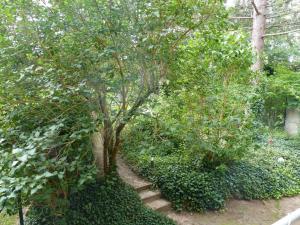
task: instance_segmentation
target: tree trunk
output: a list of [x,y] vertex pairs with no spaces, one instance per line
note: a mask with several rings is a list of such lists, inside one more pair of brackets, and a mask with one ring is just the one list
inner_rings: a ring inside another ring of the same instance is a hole
[[252,1],[253,9],[253,22],[252,37],[252,41],[253,51],[255,55],[254,63],[252,66],[252,70],[255,71],[261,71],[263,68],[263,56],[264,42],[264,38],[266,27],[266,12],[267,0],[254,0]]
[[95,132],[92,136],[92,141],[93,153],[95,161],[95,163],[99,171],[97,175],[98,178],[103,177],[105,172],[104,161],[104,146],[103,137],[101,132]]
[[93,154],[95,159],[95,163],[99,171],[98,176],[98,178],[102,177],[106,175],[115,170],[116,166],[116,162],[117,154],[119,151],[121,142],[120,133],[116,132],[115,136],[114,133],[109,130],[102,129],[101,132],[95,132],[92,136]]

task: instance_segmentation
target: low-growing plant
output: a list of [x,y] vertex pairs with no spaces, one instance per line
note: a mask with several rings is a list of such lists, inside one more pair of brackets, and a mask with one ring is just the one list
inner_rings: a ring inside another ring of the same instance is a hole
[[[159,187],[163,195],[173,203],[173,207],[177,210],[184,209],[194,211],[216,210],[224,207],[227,199],[232,198],[244,199],[248,200],[255,199],[263,199],[278,198],[295,195],[300,193],[300,172],[298,164],[300,151],[298,139],[288,139],[284,137],[275,135],[271,146],[269,138],[262,138],[258,144],[261,147],[247,153],[242,160],[237,161],[225,166],[220,166],[214,169],[208,168],[201,158],[196,158],[185,157],[183,151],[177,150],[165,155],[152,154],[152,151],[141,151],[137,142],[127,143],[127,147],[123,151],[124,156],[137,172],[150,180]],[[281,157],[284,161],[277,161]]]
[[126,185],[115,176],[109,178],[105,181],[92,183],[81,191],[73,194],[70,197],[70,206],[63,215],[54,214],[50,209],[45,206],[32,206],[28,214],[26,223],[29,225],[80,225],[84,224],[99,225],[175,225],[175,223],[158,213],[146,208],[134,190]]

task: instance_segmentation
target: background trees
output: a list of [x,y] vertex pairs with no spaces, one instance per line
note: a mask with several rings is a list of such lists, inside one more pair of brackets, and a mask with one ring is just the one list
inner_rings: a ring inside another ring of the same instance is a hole
[[[228,1],[228,4],[232,2],[235,7],[231,19],[241,28],[250,31],[252,25],[252,41],[254,50],[258,52],[256,62],[253,67],[263,69],[270,78],[266,80],[269,83],[263,86],[267,88],[263,90],[265,96],[264,112],[264,121],[267,121],[267,124],[272,127],[284,124],[287,132],[292,135],[298,133],[299,129],[299,121],[300,115],[298,109],[298,88],[296,82],[292,83],[289,81],[298,79],[298,73],[293,73],[298,70],[299,46],[299,33],[298,24],[300,13],[299,2],[295,1],[255,1],[251,2],[245,1]],[[273,92],[274,85],[278,87],[279,82],[282,88],[277,89],[277,92]],[[257,8],[265,5],[260,11]],[[258,17],[260,21],[260,26],[257,22]],[[271,78],[271,76],[276,76],[276,78]]]

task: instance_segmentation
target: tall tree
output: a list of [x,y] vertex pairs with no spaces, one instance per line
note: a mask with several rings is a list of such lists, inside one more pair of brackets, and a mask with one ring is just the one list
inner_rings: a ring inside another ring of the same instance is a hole
[[[235,21],[247,31],[248,31],[252,22],[252,42],[254,53],[254,63],[252,67],[254,71],[260,71],[264,68],[264,64],[267,63],[268,68],[274,67],[277,64],[284,64],[296,69],[300,66],[297,62],[299,56],[299,44],[300,8],[299,1],[293,0],[277,1],[279,0],[255,0],[250,2],[244,1],[232,1],[227,4],[235,7],[233,11],[236,16],[230,17]],[[295,104],[292,106],[288,106],[290,101],[286,101],[285,126],[286,131],[290,134],[296,134],[300,128],[300,115],[299,110],[295,108]]]
[[252,39],[252,44],[255,55],[255,58],[254,63],[252,66],[252,70],[255,71],[261,71],[263,67],[263,59],[264,41],[264,37],[266,30],[266,18],[267,4],[267,0],[252,0],[253,10],[253,18]]

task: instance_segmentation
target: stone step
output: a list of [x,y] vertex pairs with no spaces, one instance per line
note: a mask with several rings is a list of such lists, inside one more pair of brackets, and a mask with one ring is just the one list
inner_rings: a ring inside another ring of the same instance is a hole
[[171,207],[171,203],[163,199],[159,199],[155,200],[151,202],[146,203],[147,206],[156,211],[162,212],[165,211],[169,210]]
[[137,192],[141,192],[151,188],[152,184],[150,183],[141,183],[143,184],[135,185],[134,184],[134,188]]
[[159,191],[145,190],[141,192],[140,191],[139,195],[141,199],[142,199],[144,203],[150,202],[158,199],[161,197],[161,193]]

